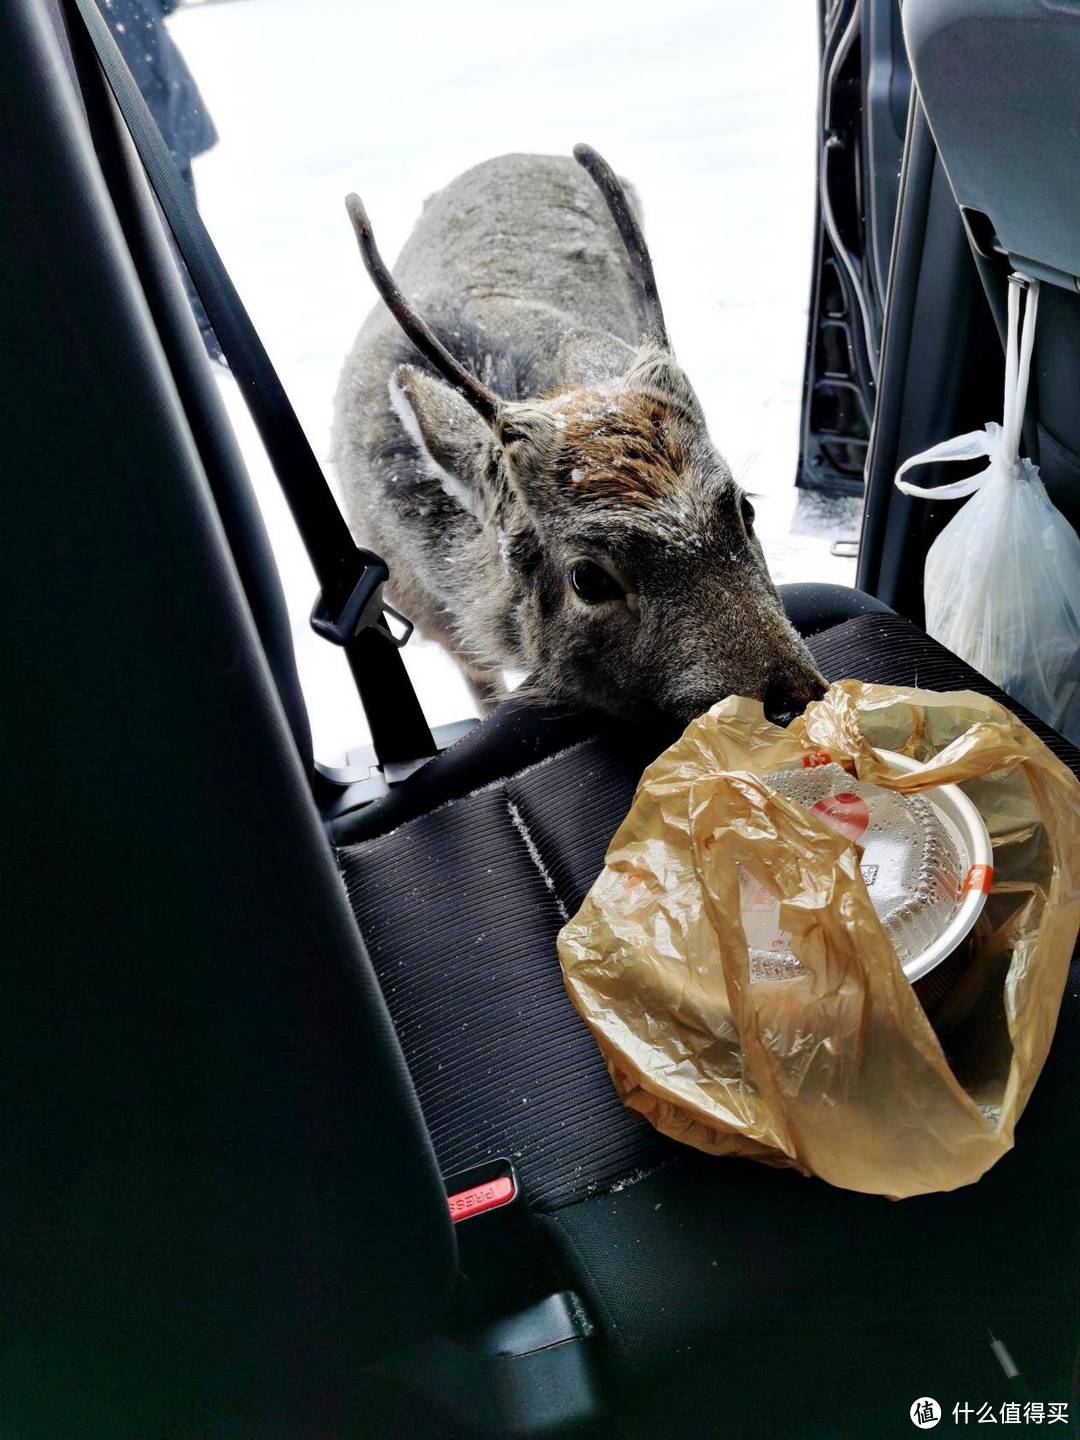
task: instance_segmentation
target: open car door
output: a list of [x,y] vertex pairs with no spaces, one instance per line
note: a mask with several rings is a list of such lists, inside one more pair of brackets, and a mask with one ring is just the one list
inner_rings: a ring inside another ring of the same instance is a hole
[[898,0],[819,0],[820,50],[817,122],[817,206],[797,486],[808,491],[860,496],[876,399],[882,325],[911,80],[902,34]]

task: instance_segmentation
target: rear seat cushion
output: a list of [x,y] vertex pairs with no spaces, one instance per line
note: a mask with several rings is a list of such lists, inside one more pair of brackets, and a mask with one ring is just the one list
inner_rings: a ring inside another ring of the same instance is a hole
[[558,1206],[603,1189],[665,1156],[668,1147],[648,1124],[624,1109],[612,1088],[596,1046],[565,995],[554,943],[557,931],[588,889],[611,834],[626,812],[640,769],[595,740],[580,742],[521,774],[446,804],[380,837],[338,852],[348,893],[391,1011],[444,1174],[448,1176],[496,1156],[512,1158],[531,1203],[542,1208]]
[[[671,1158],[674,1148],[617,1100],[594,1042],[567,999],[553,942],[565,917],[575,912],[601,866],[607,843],[629,806],[640,771],[656,751],[657,739],[611,728],[585,739],[573,718],[538,717],[539,736],[530,735],[527,713],[510,717],[517,731],[512,745],[501,747],[501,764],[524,763],[493,775],[484,757],[484,727],[475,733],[466,772],[433,789],[442,802],[424,814],[408,808],[368,820],[371,827],[394,826],[337,851],[348,894],[394,1020],[444,1174],[450,1175],[499,1155],[513,1158],[531,1205],[549,1211],[602,1192]],[[940,689],[970,688],[1006,700],[995,688],[908,622],[890,613],[864,613],[812,636],[808,642],[825,675]],[[1058,755],[1080,774],[1080,753],[1028,715],[1024,716]],[[481,788],[460,792],[468,776],[481,778]]]

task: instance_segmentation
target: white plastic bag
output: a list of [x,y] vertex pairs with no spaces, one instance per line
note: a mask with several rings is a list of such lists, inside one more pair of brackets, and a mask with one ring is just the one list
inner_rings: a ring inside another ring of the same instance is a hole
[[[1037,309],[1038,281],[1030,282],[1020,338],[1020,296],[1027,280],[1014,274],[1009,283],[1004,423],[947,440],[905,461],[894,481],[906,494],[933,499],[973,496],[936,538],[926,557],[924,590],[927,632],[1072,741],[1080,746],[1080,537],[1050,501],[1035,465],[1018,451],[1027,390]],[[987,468],[965,480],[932,488],[915,486],[900,477],[919,464],[977,459],[988,456]]]

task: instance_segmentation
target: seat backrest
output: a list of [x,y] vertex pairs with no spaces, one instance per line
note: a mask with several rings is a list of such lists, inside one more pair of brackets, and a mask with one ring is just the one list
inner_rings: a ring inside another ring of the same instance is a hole
[[453,1276],[454,1248],[441,1181],[402,1058],[326,841],[193,432],[105,184],[56,34],[40,0],[14,0],[0,11],[0,127],[7,141],[0,175],[1,327],[5,338],[4,507],[0,541],[4,821],[0,873],[5,1140],[2,1148],[5,1422],[18,1435],[343,1434],[349,1377],[363,1359],[436,1325]]
[[1000,287],[990,278],[1012,267],[1043,281],[1034,360],[1032,407],[1038,425],[1033,438],[1043,478],[1056,505],[1080,527],[1080,408],[1076,403],[1080,377],[1080,184],[1080,4],[1075,0],[907,0],[903,8],[904,31],[915,81],[935,142],[976,251],[989,264],[981,271],[992,292]]
[[72,31],[73,54],[59,10],[59,0],[48,0],[61,50],[86,117],[113,206],[198,451],[259,638],[304,766],[310,771],[313,763],[310,726],[298,675],[286,604],[266,529],[203,344],[181,274],[179,253],[167,230],[135,148],[92,49],[77,24]]

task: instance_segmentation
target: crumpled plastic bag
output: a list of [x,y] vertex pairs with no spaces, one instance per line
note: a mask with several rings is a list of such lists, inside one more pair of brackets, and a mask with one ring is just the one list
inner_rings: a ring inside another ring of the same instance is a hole
[[[1073,742],[1080,746],[1080,537],[1051,501],[1034,462],[1018,454],[1035,328],[1039,286],[1013,274],[1009,288],[1004,425],[989,422],[983,430],[948,439],[908,459],[897,472],[896,485],[906,494],[935,501],[972,496],[931,544],[925,560],[924,593],[927,632]],[[926,489],[902,478],[910,470],[924,464],[972,460],[986,456],[986,468],[967,479]],[[1030,287],[1022,333],[1019,326],[1020,291],[1025,283]]]
[[[1080,785],[1065,766],[1003,706],[971,692],[939,693],[846,681],[834,685],[785,731],[765,720],[760,702],[731,697],[700,717],[646,770],[596,883],[557,941],[568,994],[596,1037],[620,1097],[665,1134],[705,1151],[790,1165],[846,1188],[898,1198],[971,1184],[1012,1147],[1013,1132],[1047,1056],[1080,920]],[[837,761],[860,779],[906,792],[957,781],[984,816],[994,848],[994,879],[966,963],[932,1024],[905,976],[865,890],[856,847],[813,814],[770,792],[757,777],[793,762]],[[747,947],[740,923],[739,864],[782,900],[781,920],[806,974],[750,982]],[[919,771],[895,775],[873,747],[898,751],[922,763]]]

